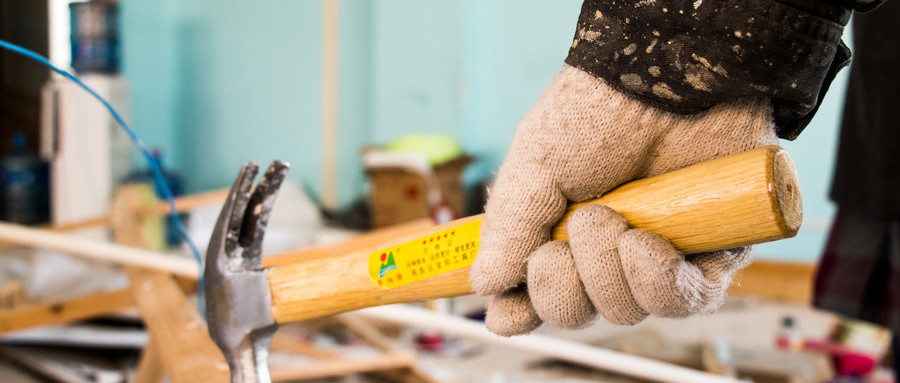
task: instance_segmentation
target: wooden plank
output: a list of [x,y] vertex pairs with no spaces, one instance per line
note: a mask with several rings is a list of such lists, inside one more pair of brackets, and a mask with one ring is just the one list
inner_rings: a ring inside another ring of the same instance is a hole
[[[230,189],[218,189],[176,198],[175,201],[176,211],[181,212],[189,211],[201,206],[224,203]],[[146,207],[141,207],[137,209],[137,215],[144,217],[155,217],[170,214],[170,207],[167,201],[162,201]]]
[[21,330],[41,326],[62,324],[74,321],[87,319],[103,315],[115,313],[134,306],[134,301],[130,288],[109,292],[103,292],[72,300],[28,305],[8,310],[0,311],[0,333]]
[[[176,211],[181,212],[188,211],[200,206],[221,203],[227,198],[228,189],[219,189],[185,196],[177,197],[175,200]],[[111,215],[107,214],[91,218],[70,222],[55,225],[35,226],[35,228],[49,230],[49,231],[62,233],[103,226],[107,226],[111,224]],[[144,218],[166,215],[170,214],[170,207],[167,201],[162,201],[150,206],[137,208],[137,214]],[[0,241],[0,245],[4,246],[15,244],[15,241]]]
[[[98,217],[57,225],[42,225],[34,226],[35,229],[41,229],[61,233],[108,225],[110,221],[110,215],[104,215]],[[15,239],[4,239],[0,238],[0,249],[1,249],[19,244]]]
[[[183,213],[200,206],[221,203],[227,198],[228,189],[219,189],[175,198],[176,211]],[[81,220],[54,225],[41,225],[33,227],[35,228],[48,230],[54,232],[62,233],[76,231],[84,229],[111,225],[111,214],[106,214],[99,216]],[[148,218],[170,214],[170,207],[167,201],[161,201],[149,206],[137,208],[137,214],[143,218]],[[15,245],[15,241],[0,240],[0,246],[4,246]]]
[[21,225],[0,223],[0,239],[5,239],[23,245],[57,250],[84,258],[93,259],[125,265],[161,270],[190,278],[196,279],[199,273],[197,263],[192,259],[180,256],[165,254],[131,246],[126,246],[100,241],[52,232],[48,230],[35,229]]
[[169,275],[130,268],[128,273],[132,283],[135,301],[154,342],[158,342],[160,360],[166,375],[173,383],[225,383],[230,381],[228,367],[220,351],[209,337],[206,325],[197,311],[193,309],[190,303],[176,282]]
[[110,215],[103,215],[97,217],[50,226],[46,228],[55,232],[67,232],[96,227],[105,226],[109,225],[110,219]]
[[282,382],[347,375],[357,373],[391,370],[408,367],[414,363],[416,354],[409,352],[395,352],[373,358],[359,359],[351,359],[347,358],[325,363],[313,363],[295,366],[277,365],[270,365],[270,375],[273,382]]
[[163,371],[158,347],[151,338],[143,350],[141,357],[134,375],[130,382],[133,383],[159,383],[162,379],[163,375]]
[[[206,324],[173,277],[165,273],[128,267],[126,271],[130,279],[136,305],[158,351],[159,361],[167,377],[174,383],[225,383],[230,381],[229,370],[221,352],[209,337]],[[120,189],[113,202],[112,217],[114,237],[117,243],[137,247],[145,247],[138,210],[143,206],[154,206],[156,194],[146,185],[129,185]]]
[[815,265],[811,264],[764,261],[755,261],[736,275],[735,280],[729,291],[730,295],[751,296],[763,299],[785,302],[805,304],[810,304],[813,296],[813,287],[816,270]]

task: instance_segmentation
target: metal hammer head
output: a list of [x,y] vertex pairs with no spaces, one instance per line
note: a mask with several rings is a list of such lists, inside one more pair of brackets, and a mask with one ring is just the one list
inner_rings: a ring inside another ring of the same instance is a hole
[[289,163],[276,161],[271,164],[255,189],[253,183],[259,168],[258,163],[248,163],[243,166],[227,198],[211,237],[207,253],[204,275],[205,281],[207,319],[210,336],[222,351],[229,365],[232,383],[270,382],[267,363],[269,346],[277,325],[270,315],[271,301],[268,282],[261,261],[262,239],[277,192],[289,168]]

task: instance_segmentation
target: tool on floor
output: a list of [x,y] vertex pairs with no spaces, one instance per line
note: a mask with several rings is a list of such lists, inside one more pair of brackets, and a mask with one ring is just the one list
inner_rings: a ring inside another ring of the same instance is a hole
[[[232,382],[268,382],[267,360],[269,344],[277,325],[378,305],[426,300],[471,294],[468,278],[469,267],[476,256],[481,216],[463,218],[372,249],[267,268],[262,268],[261,255],[262,238],[277,190],[287,171],[287,163],[275,161],[254,189],[253,184],[259,164],[249,163],[242,168],[221,212],[209,246],[206,262],[207,309],[210,335],[223,352],[231,370]],[[665,174],[628,183],[593,201],[570,205],[565,216],[552,231],[553,239],[566,240],[565,218],[585,203],[604,204],[620,213],[633,227],[651,231],[668,239],[684,253],[698,253],[794,237],[802,220],[802,207],[796,174],[787,152],[776,146],[769,146],[707,162]]]

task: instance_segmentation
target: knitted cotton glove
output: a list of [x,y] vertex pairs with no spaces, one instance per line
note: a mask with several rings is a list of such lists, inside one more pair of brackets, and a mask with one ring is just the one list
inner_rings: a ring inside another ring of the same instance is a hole
[[571,217],[567,228],[570,242],[550,241],[550,229],[563,215],[568,200],[578,202],[596,198],[622,183],[679,169],[697,163],[776,143],[772,113],[769,99],[740,99],[718,105],[700,114],[682,115],[666,112],[623,95],[599,79],[576,68],[565,66],[522,120],[490,193],[481,232],[481,247],[470,274],[470,282],[477,294],[494,296],[488,307],[486,323],[489,330],[507,336],[530,332],[544,321],[563,328],[580,328],[590,323],[598,313],[612,323],[628,325],[638,323],[649,315],[677,318],[716,310],[721,304],[733,273],[749,263],[749,252],[746,248],[683,256],[667,240],[647,232],[629,228],[624,218],[605,206],[588,206],[580,209]]

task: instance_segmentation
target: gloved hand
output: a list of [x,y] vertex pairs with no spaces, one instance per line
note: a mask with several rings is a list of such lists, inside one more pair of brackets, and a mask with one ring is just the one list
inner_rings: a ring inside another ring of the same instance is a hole
[[[593,199],[623,183],[679,169],[697,163],[776,143],[770,99],[741,99],[723,103],[696,115],[681,115],[657,109],[614,90],[603,81],[577,68],[565,66],[521,121],[489,197],[481,231],[481,247],[470,274],[471,286],[480,295],[493,295],[485,323],[492,332],[507,336],[530,332],[544,322],[563,328],[579,328],[588,325],[598,313],[613,324],[634,325],[649,315],[679,317],[714,311],[721,305],[733,273],[749,263],[749,249],[745,248],[684,256],[662,237],[629,227],[622,217],[605,206],[584,206],[570,218],[567,229],[571,241],[550,241],[550,228],[562,217],[568,200],[577,202]],[[653,88],[666,97],[680,97],[658,84]]]

